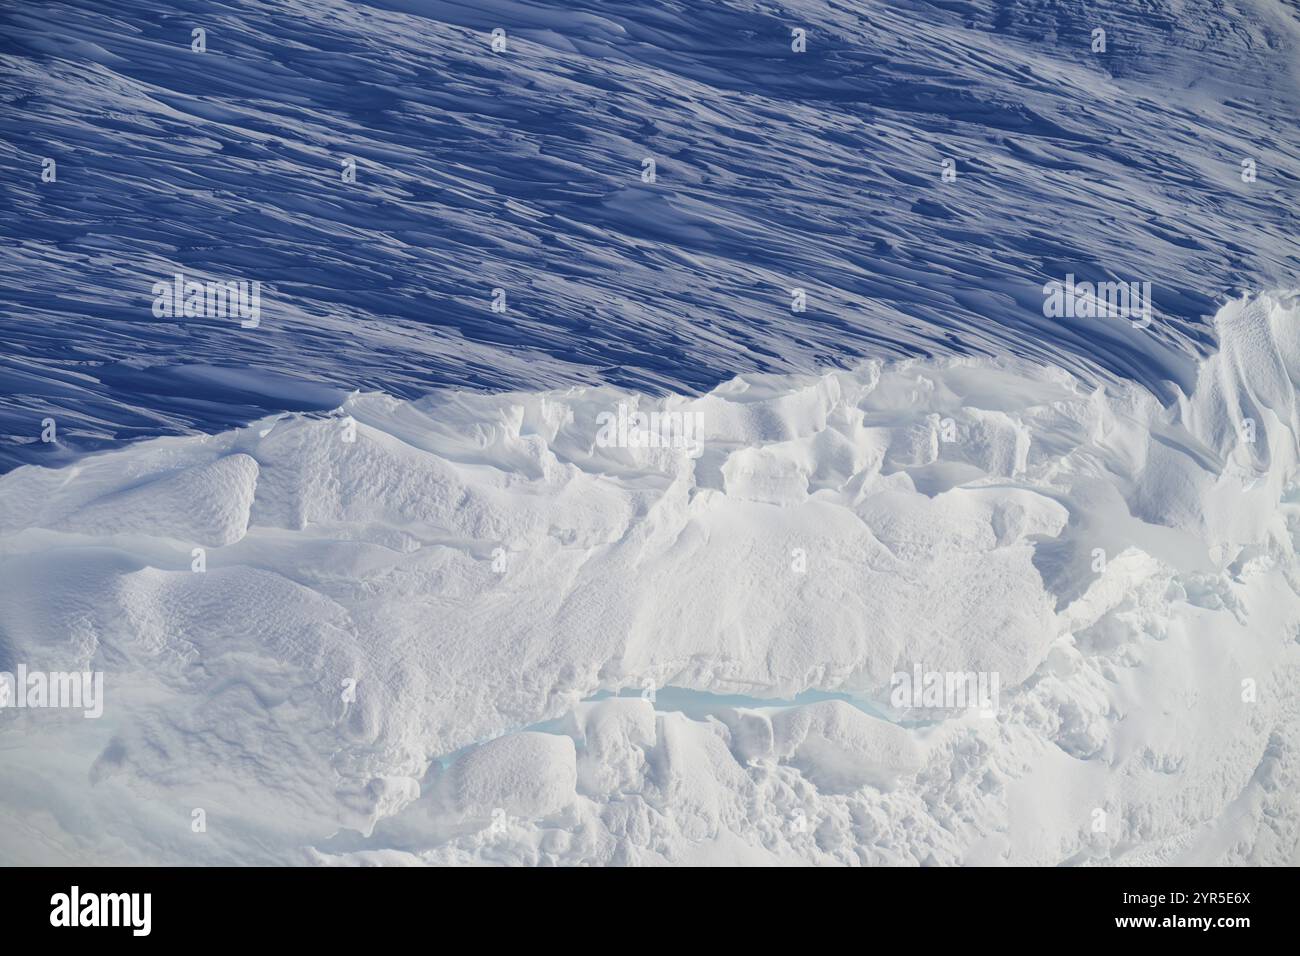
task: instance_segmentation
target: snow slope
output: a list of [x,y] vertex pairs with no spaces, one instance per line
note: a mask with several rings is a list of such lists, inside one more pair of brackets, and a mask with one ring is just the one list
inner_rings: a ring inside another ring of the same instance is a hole
[[[75,0],[51,15],[37,3],[0,8],[0,344],[0,467],[73,461],[76,452],[164,434],[222,431],[274,412],[333,409],[353,388],[413,399],[438,386],[534,391],[580,383],[698,396],[739,373],[849,370],[867,358],[1011,354],[1090,376],[1105,369],[1169,397],[1166,380],[1189,391],[1197,360],[1214,347],[1209,318],[1228,297],[1296,283],[1297,12],[1278,0],[861,0],[710,0],[474,0],[286,0],[273,5],[237,0]],[[1160,320],[1147,332],[1114,322],[1044,320],[1041,286],[1065,276],[1151,281]],[[223,319],[160,320],[151,313],[151,284],[176,273],[263,282],[263,320],[254,330]],[[38,441],[45,416],[60,422],[59,443]],[[807,289],[808,312],[791,314],[789,289]],[[42,159],[58,161],[58,182],[41,183]],[[508,311],[491,312],[492,289],[507,290]],[[807,53],[790,49],[794,27],[807,29]],[[491,52],[492,29],[506,30],[508,51]],[[643,159],[656,158],[656,183],[641,182]],[[191,52],[193,29],[206,29],[206,53]],[[357,161],[356,183],[341,182],[343,159]],[[1245,158],[1258,163],[1258,181],[1241,181]],[[1106,52],[1092,52],[1093,30],[1107,30]],[[943,160],[955,162],[956,182],[942,181]]]
[[[1012,357],[871,361],[845,372],[738,376],[700,397],[639,395],[610,386],[493,394],[445,390],[415,402],[363,393],[332,414],[293,414],[210,436],[160,437],[54,469],[25,466],[0,477],[0,665],[106,671],[103,718],[49,710],[0,710],[0,857],[8,862],[625,863],[1300,863],[1296,794],[1300,664],[1299,453],[1300,302],[1270,294],[1228,302],[1213,321],[1219,346],[1168,406],[1135,382],[1088,383],[1061,368]],[[997,712],[907,713],[891,701],[891,674],[915,667],[1000,674]],[[621,404],[703,415],[704,450],[602,447],[597,417]]]

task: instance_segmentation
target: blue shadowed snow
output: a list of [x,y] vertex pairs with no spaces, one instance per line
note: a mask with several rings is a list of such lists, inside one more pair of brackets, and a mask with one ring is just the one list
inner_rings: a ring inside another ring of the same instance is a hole
[[[605,382],[657,391],[701,392],[738,373],[853,365],[864,357],[970,353],[1019,354],[1080,372],[1186,385],[1194,357],[1214,347],[1203,317],[1237,291],[1296,284],[1297,12],[1274,2],[904,2],[478,2],[113,3],[9,3],[0,13],[0,287],[0,469],[157,434],[223,429],[275,411],[334,408],[354,388],[411,397],[442,386],[497,389]],[[1065,277],[1151,281],[1158,319],[1145,331],[1120,320],[1044,319],[1042,284]],[[154,317],[151,285],[174,275],[262,282],[262,320]],[[60,444],[39,443],[43,418],[57,419]],[[791,28],[807,29],[808,52],[791,51]],[[807,312],[790,312],[793,287],[807,289]],[[643,158],[656,159],[657,182],[641,182]],[[1257,161],[1258,182],[1242,182],[1242,159]],[[492,289],[506,289],[508,311],[492,312]],[[193,28],[206,29],[206,53],[191,52]],[[41,182],[42,159],[57,161],[57,181]],[[489,33],[504,28],[509,48],[493,53]],[[343,159],[356,159],[356,183],[341,181]],[[1096,27],[1106,29],[1107,52],[1091,52]],[[941,181],[943,159],[955,160],[956,182]]]

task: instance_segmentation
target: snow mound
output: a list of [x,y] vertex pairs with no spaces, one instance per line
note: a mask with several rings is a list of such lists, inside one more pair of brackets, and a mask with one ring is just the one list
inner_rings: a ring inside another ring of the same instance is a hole
[[258,475],[258,463],[246,454],[235,454],[176,473],[149,480],[97,498],[76,510],[58,522],[59,529],[100,536],[124,533],[135,533],[174,538],[219,547],[237,542],[246,533]]
[[883,789],[891,788],[899,778],[914,774],[921,769],[921,750],[913,736],[902,728],[870,716],[842,701],[828,701],[783,711],[773,719],[773,751],[797,769],[821,791],[829,793],[851,792],[868,785]]
[[42,527],[93,536],[135,534],[162,537],[219,547],[237,542],[247,530],[258,478],[258,461],[246,454],[236,453],[208,459],[147,453],[121,458],[109,454],[88,467],[74,466],[56,473],[43,469],[24,469],[13,477],[0,510],[0,527],[13,531],[26,527]]
[[576,754],[573,742],[568,736],[524,732],[494,740],[472,751],[458,761],[454,769],[457,806],[466,815],[490,817],[496,809],[510,815],[537,818],[546,817],[570,804],[576,795]]
[[[366,862],[722,862],[954,863],[1275,862],[1295,859],[1299,818],[1294,803],[1300,608],[1296,301],[1261,295],[1226,303],[1216,319],[1222,348],[1201,363],[1196,389],[1165,406],[1135,384],[1088,386],[1061,370],[1009,358],[866,363],[852,372],[736,378],[703,397],[654,399],[609,388],[506,394],[441,393],[415,403],[362,394],[331,416],[296,415],[207,438],[163,438],[52,470],[24,467],[0,478],[0,664],[105,671],[105,716],[90,722],[52,711],[0,710],[0,736],[16,782],[6,795],[5,859],[50,862],[49,851],[115,862]],[[1000,692],[993,717],[959,704],[897,706],[892,694],[898,674],[996,675]],[[701,424],[698,454],[646,436],[669,435],[691,414]],[[635,438],[600,436],[619,412],[644,417]],[[202,835],[188,830],[194,808],[209,820]]]

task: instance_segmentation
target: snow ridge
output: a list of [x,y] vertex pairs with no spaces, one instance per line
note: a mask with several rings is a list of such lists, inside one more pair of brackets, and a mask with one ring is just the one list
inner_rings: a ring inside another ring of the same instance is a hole
[[[1136,383],[1085,384],[1063,370],[1013,358],[880,361],[825,375],[739,376],[701,397],[649,397],[609,387],[491,395],[449,391],[414,402],[356,394],[335,413],[292,415],[212,436],[155,439],[54,470],[24,466],[0,478],[0,664],[106,671],[104,717],[90,722],[52,711],[0,709],[0,736],[11,768],[3,856],[18,863],[83,853],[106,862],[951,863],[1296,862],[1296,681],[1300,676],[1296,386],[1300,381],[1297,299],[1280,293],[1232,300],[1215,317],[1221,348],[1199,365],[1195,389],[1166,407]],[[1002,693],[991,717],[974,708],[920,714],[896,707],[893,675],[914,669],[998,674]],[[599,444],[599,417],[623,404],[629,412],[699,413],[704,449]],[[692,707],[656,706],[674,688],[696,696]],[[205,809],[207,831],[190,832],[192,809]]]

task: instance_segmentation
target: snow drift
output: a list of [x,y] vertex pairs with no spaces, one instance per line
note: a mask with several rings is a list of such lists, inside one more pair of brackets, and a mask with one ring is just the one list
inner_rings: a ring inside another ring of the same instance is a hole
[[[1201,363],[1195,388],[1166,407],[1134,383],[1085,384],[1065,371],[1011,358],[870,362],[851,372],[734,378],[699,399],[651,399],[610,388],[491,395],[444,392],[416,402],[356,394],[334,415],[295,414],[211,437],[162,437],[55,470],[26,466],[0,478],[0,667],[105,671],[105,715],[96,721],[54,710],[1,709],[0,859],[21,864],[86,858],[99,862],[958,863],[1297,862],[1297,681],[1300,677],[1296,385],[1300,380],[1297,301],[1281,295],[1236,299],[1218,313],[1219,351]],[[1001,675],[997,712],[900,713],[890,702],[891,675],[915,667]],[[618,407],[701,414],[704,451],[598,445],[598,416]]]

